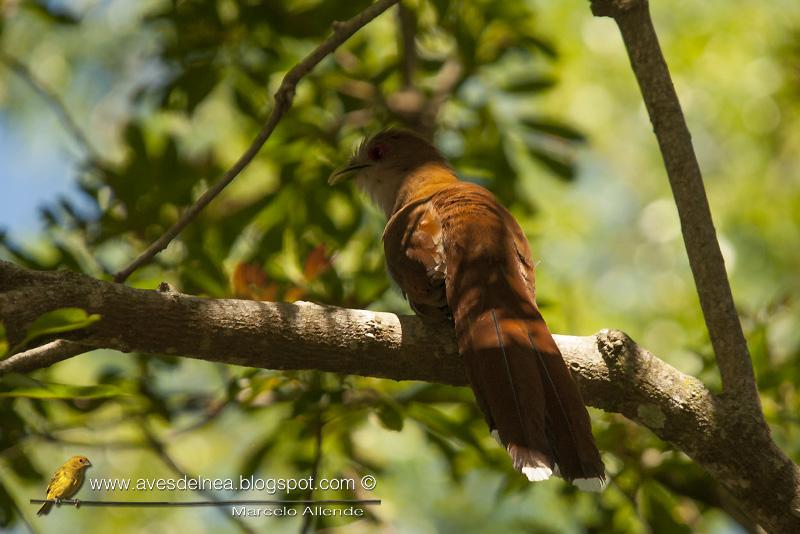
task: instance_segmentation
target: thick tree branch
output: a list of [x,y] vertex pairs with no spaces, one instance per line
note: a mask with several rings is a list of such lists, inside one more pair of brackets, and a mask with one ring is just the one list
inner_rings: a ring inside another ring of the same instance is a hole
[[115,281],[123,282],[138,268],[148,263],[161,251],[234,179],[248,166],[269,138],[279,122],[291,106],[297,85],[301,79],[312,71],[320,62],[365,25],[400,0],[379,0],[346,22],[335,22],[333,34],[310,53],[285,75],[275,96],[274,106],[261,129],[248,148],[229,170],[191,206],[182,214],[178,221],[126,267],[114,276]]
[[594,15],[612,17],[619,27],[657,138],[678,210],[682,232],[704,317],[721,375],[724,393],[740,402],[743,407],[761,415],[761,410],[749,353],[736,310],[723,259],[716,235],[699,165],[692,145],[691,138],[649,12],[647,0],[590,0]]
[[[40,272],[27,270],[7,262],[0,262],[0,316],[13,343],[21,338],[29,324],[45,311],[71,305],[103,316],[100,321],[74,335],[83,344],[129,352],[172,354],[218,362],[270,369],[309,369],[403,380],[420,380],[458,385],[467,384],[450,326],[425,324],[416,317],[316,305],[307,302],[279,303],[193,297],[172,291],[147,291],[101,281],[68,271]],[[800,531],[800,474],[796,466],[772,443],[769,432],[749,415],[710,393],[700,381],[671,367],[617,331],[604,331],[589,337],[554,336],[588,403],[606,411],[620,413],[644,426],[697,461],[738,500],[744,510],[768,530],[779,532]],[[16,360],[0,361],[0,375],[26,368],[20,354]]]

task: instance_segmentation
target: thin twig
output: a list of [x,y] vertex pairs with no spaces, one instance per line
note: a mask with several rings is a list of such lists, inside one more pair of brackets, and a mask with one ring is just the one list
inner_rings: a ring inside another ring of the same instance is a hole
[[334,22],[333,27],[333,34],[290,70],[285,76],[276,94],[273,108],[264,125],[243,155],[239,159],[226,173],[191,206],[184,212],[178,221],[125,268],[115,275],[114,280],[122,283],[138,268],[148,263],[160,252],[235,178],[248,166],[268,139],[279,122],[291,106],[297,85],[301,79],[312,71],[320,62],[365,25],[400,0],[379,0],[346,22]]
[[720,371],[724,392],[727,397],[748,404],[748,409],[763,420],[751,360],[734,302],[719,244],[716,235],[699,165],[693,147],[690,134],[655,31],[646,0],[590,0],[594,15],[612,17],[618,25],[656,135],[677,207],[684,241],[705,321]]
[[47,367],[56,363],[94,349],[71,341],[60,339],[45,344],[14,355],[0,361],[0,377],[8,372],[26,372],[37,369]]
[[0,61],[4,64],[38,94],[54,112],[64,127],[81,147],[89,161],[95,167],[104,168],[103,159],[79,126],[68,110],[66,104],[61,97],[44,82],[36,77],[30,69],[21,61],[5,52],[0,50]]

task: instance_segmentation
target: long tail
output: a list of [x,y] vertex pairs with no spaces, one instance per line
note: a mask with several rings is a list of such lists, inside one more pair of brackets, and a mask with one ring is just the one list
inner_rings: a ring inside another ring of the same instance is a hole
[[520,280],[510,280],[497,274],[479,284],[465,285],[455,283],[449,290],[459,347],[478,403],[494,435],[507,450],[515,467],[532,481],[544,480],[555,474],[573,483],[581,489],[599,491],[605,483],[604,467],[592,435],[589,416],[576,385],[562,356],[532,298],[519,285]]
[[37,512],[37,516],[46,515],[48,514],[54,504],[51,502],[45,502]]

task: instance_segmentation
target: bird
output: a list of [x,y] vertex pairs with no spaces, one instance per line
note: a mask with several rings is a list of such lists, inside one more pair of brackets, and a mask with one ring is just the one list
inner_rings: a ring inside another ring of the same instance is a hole
[[451,321],[454,326],[458,350],[477,403],[495,439],[505,448],[515,468],[534,483],[557,475],[584,491],[600,491],[606,483],[605,468],[592,434],[590,418],[576,384],[536,304],[534,270],[530,248],[523,231],[510,212],[484,187],[459,179],[451,165],[433,144],[414,132],[391,127],[364,139],[348,162],[331,174],[328,181],[331,186],[350,179],[382,209],[388,219],[382,237],[388,272],[401,289],[415,313],[427,322]]
[[[46,499],[53,500],[58,503],[63,499],[68,499],[75,495],[83,483],[85,470],[92,465],[86,456],[77,455],[70,458],[61,466],[54,473],[48,485],[46,493]],[[48,514],[54,503],[52,502],[45,502],[36,514],[40,516]]]

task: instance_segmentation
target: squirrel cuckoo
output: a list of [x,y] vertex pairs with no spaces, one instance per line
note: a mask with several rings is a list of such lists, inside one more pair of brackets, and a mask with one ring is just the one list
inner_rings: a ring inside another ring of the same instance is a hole
[[505,447],[515,467],[531,481],[544,480],[555,474],[585,490],[599,491],[605,483],[604,466],[592,436],[589,416],[576,385],[535,303],[534,268],[527,240],[515,219],[487,190],[475,184],[459,181],[450,165],[434,146],[414,133],[389,128],[364,141],[347,165],[332,173],[328,183],[335,184],[350,176],[383,209],[388,219],[382,238],[389,272],[402,289],[415,312],[426,321],[453,320],[458,344],[475,397],[494,437]]

